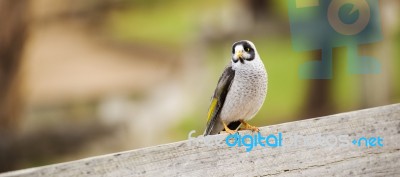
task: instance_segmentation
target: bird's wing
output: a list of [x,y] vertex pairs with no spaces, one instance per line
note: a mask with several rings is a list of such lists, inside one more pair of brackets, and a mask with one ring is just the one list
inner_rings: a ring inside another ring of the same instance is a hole
[[231,85],[235,76],[235,72],[232,68],[231,64],[229,64],[224,70],[223,74],[222,75],[219,79],[218,83],[213,95],[209,109],[208,114],[208,118],[206,130],[205,129],[204,135],[210,135],[213,129],[217,122],[217,120],[224,104],[225,100],[226,97],[229,91]]

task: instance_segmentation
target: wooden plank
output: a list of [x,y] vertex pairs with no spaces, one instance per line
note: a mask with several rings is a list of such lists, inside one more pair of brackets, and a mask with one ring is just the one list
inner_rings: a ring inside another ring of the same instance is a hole
[[[276,135],[280,132],[282,136],[282,145],[276,148],[256,146],[250,151],[246,153],[246,147],[228,147],[225,141],[227,134],[223,134],[199,138],[130,151],[100,156],[64,163],[10,172],[1,174],[2,177],[9,176],[161,176],[230,176],[234,175],[243,176],[348,176],[352,175],[375,176],[400,176],[400,104],[391,105],[356,111],[317,118],[268,126],[261,128],[261,135],[266,136],[272,133]],[[352,140],[363,138],[381,137],[383,146],[377,145],[378,139],[371,143],[377,147],[367,147],[362,139],[360,146],[352,144]],[[243,131],[241,135],[255,135],[248,131]],[[294,137],[298,137],[298,143],[294,144]],[[304,138],[308,138],[304,144]]]

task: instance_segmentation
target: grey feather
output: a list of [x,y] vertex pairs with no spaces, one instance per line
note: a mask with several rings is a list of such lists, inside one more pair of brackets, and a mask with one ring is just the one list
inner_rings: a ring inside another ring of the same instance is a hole
[[219,115],[222,109],[227,95],[232,84],[233,80],[235,76],[235,72],[232,68],[231,64],[229,64],[224,70],[224,71],[219,79],[217,86],[214,92],[213,98],[217,99],[217,104],[211,116],[210,120],[207,124],[206,131],[205,129],[204,136],[209,135],[217,134],[221,131],[223,130],[223,125],[221,121],[221,119],[219,119]]

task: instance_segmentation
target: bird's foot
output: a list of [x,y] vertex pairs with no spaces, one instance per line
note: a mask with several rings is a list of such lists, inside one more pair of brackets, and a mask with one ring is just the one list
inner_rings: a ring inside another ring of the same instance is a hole
[[237,131],[229,129],[225,129],[225,133],[226,132],[230,134],[234,134],[238,132]]
[[234,134],[238,131],[234,130],[229,129],[225,122],[223,122],[223,125],[226,132],[230,134]]
[[242,128],[245,130],[250,130],[254,132],[255,130],[255,132],[259,132],[260,131],[258,127],[253,126],[249,124],[243,120],[240,120],[240,121],[244,127]]

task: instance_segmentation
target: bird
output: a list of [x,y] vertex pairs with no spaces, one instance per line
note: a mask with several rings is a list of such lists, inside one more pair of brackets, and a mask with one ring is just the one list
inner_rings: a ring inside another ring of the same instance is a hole
[[230,61],[224,70],[218,81],[217,86],[212,97],[208,112],[208,117],[204,136],[218,134],[224,130],[228,133],[235,134],[240,126],[243,126],[243,129],[259,132],[258,128],[247,123],[250,120],[255,116],[262,106],[266,98],[268,85],[268,76],[263,62],[260,57],[254,44],[248,40],[240,40],[232,44],[232,56]]

